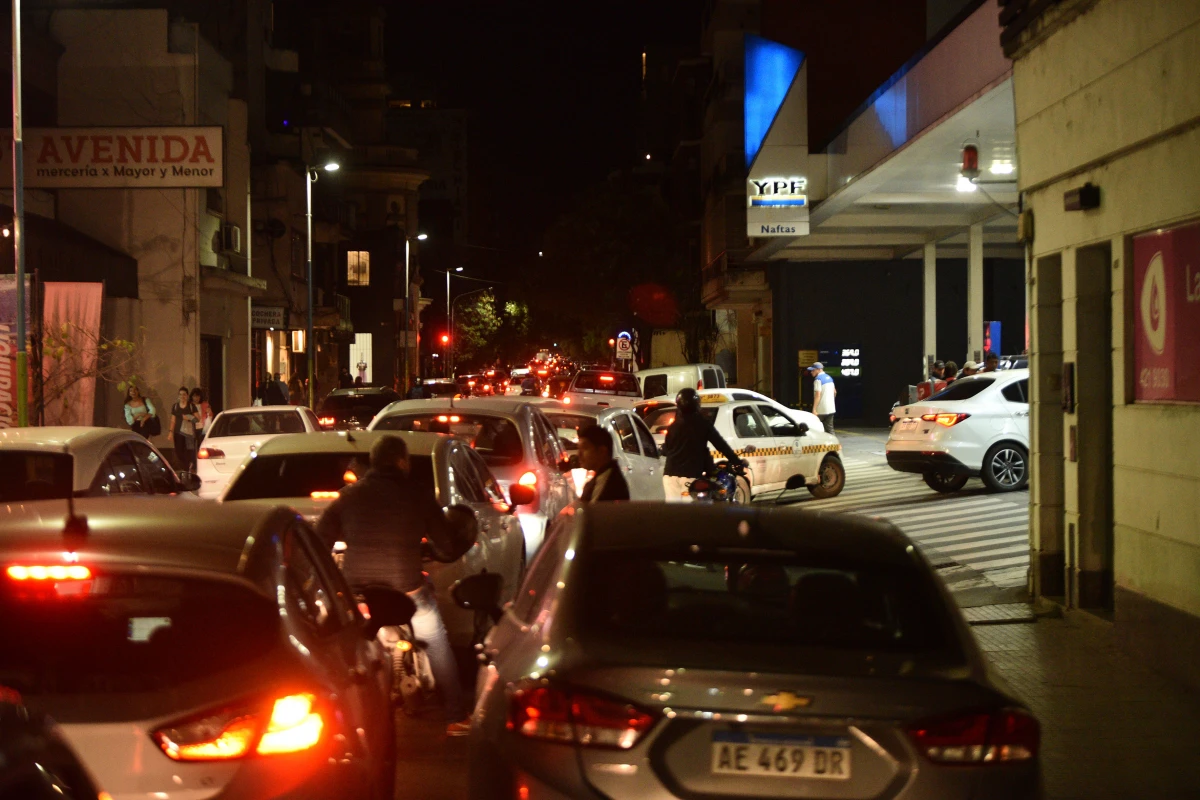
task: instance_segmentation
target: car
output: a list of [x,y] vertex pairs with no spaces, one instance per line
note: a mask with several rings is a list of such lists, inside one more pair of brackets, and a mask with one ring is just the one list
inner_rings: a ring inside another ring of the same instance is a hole
[[682,388],[709,389],[726,389],[726,376],[724,370],[716,364],[689,364],[677,366],[647,369],[635,373],[645,399],[662,398],[674,398]]
[[18,693],[0,685],[0,798],[7,800],[97,800],[110,797],[98,790],[94,780],[63,737],[60,728],[43,712],[27,707]]
[[548,380],[542,393],[543,397],[551,399],[560,400],[564,397],[572,382],[574,374],[568,373],[556,375]]
[[515,368],[510,372],[504,392],[505,396],[520,396],[522,392],[522,385],[526,377],[531,374],[531,370],[527,368]]
[[[836,435],[825,432],[818,419],[810,413],[783,408],[775,401],[753,392],[728,390],[700,391],[701,411],[736,452],[749,466],[748,475],[738,478],[738,502],[747,503],[753,497],[787,490],[789,482],[796,485],[802,475],[803,483],[814,497],[824,499],[839,495],[845,484],[845,470],[840,457],[841,445]],[[744,399],[734,399],[735,394]]]
[[494,579],[479,575],[456,586],[456,600],[499,619],[484,641],[468,751],[468,795],[476,800],[581,798],[886,797],[991,800],[1040,799],[1039,722],[1021,701],[993,681],[978,645],[945,585],[912,541],[888,522],[850,515],[779,508],[693,504],[608,503],[578,508],[558,521],[514,602],[501,610],[494,602]]
[[[598,424],[611,436],[613,457],[619,466],[628,486],[631,500],[665,500],[662,467],[659,449],[650,431],[638,416],[630,410],[577,404],[565,405],[548,401],[538,406],[554,426],[568,454],[578,449],[578,430]],[[588,471],[577,468],[571,471],[576,491],[581,495]]]
[[456,382],[446,379],[427,379],[422,382],[421,387],[422,396],[429,398],[452,397],[461,393]]
[[0,431],[0,472],[5,478],[0,484],[0,503],[42,499],[64,498],[69,495],[106,497],[128,494],[148,495],[152,494],[194,498],[194,493],[200,486],[200,479],[191,472],[176,472],[157,448],[143,437],[128,430],[98,427],[47,426],[26,428],[13,428]]
[[[483,570],[503,576],[506,598],[516,592],[526,564],[523,531],[508,498],[478,453],[461,439],[429,433],[393,433],[404,439],[409,449],[411,478],[434,496],[442,507],[460,506],[474,519],[476,545],[457,561],[447,564],[429,560],[424,568],[432,580],[452,643],[470,647],[475,633],[474,617],[460,612],[448,598],[449,587],[458,579]],[[268,441],[240,469],[220,498],[222,504],[288,505],[313,525],[340,490],[367,472],[371,446],[386,433],[365,431],[286,435]]]
[[543,540],[548,522],[577,499],[569,477],[560,473],[567,456],[553,426],[535,405],[520,398],[498,398],[465,398],[461,400],[417,400],[394,403],[381,411],[372,424],[371,431],[428,431],[464,437],[481,456],[506,493],[515,482],[532,487],[536,493],[536,502],[521,509],[519,516],[525,539],[527,557],[532,558]]
[[231,409],[218,414],[207,431],[197,451],[197,475],[202,479],[198,495],[206,500],[218,497],[238,467],[247,456],[275,436],[282,434],[322,431],[317,417],[309,408],[302,406],[267,406]]
[[196,796],[234,798],[390,798],[394,789],[395,745],[389,663],[375,637],[380,626],[407,623],[414,606],[402,593],[381,589],[366,597],[372,618],[367,622],[330,556],[305,521],[289,508],[204,504],[203,513],[181,514],[178,502],[163,498],[86,498],[75,501],[73,511],[55,500],[8,505],[0,564],[0,681],[59,722],[63,735],[101,786],[115,798]]
[[661,448],[665,442],[666,431],[674,421],[677,414],[677,407],[673,401],[659,399],[646,401],[636,404],[633,411],[640,418],[651,432],[657,445]]
[[389,387],[356,387],[334,390],[323,400],[317,412],[320,424],[324,430],[365,430],[377,412],[389,404],[401,399],[399,394]]
[[633,408],[642,398],[642,392],[637,379],[633,373],[605,370],[585,370],[576,373],[569,388],[562,397],[563,402],[609,407]]
[[1031,466],[1029,452],[1029,370],[1009,369],[960,378],[943,391],[915,404],[899,407],[893,411],[895,418],[885,449],[887,461],[894,470],[921,474],[929,488],[948,493],[960,490],[970,477],[980,477],[988,488],[997,491],[1014,491],[1027,487]]

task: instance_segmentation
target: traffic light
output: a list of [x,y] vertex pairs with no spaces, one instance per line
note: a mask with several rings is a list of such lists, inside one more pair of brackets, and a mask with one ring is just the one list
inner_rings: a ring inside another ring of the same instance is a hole
[[449,344],[450,340],[450,336],[447,334],[443,334],[441,337],[441,344],[445,345]]
[[610,347],[614,347],[617,341],[613,338],[608,339],[608,343]]

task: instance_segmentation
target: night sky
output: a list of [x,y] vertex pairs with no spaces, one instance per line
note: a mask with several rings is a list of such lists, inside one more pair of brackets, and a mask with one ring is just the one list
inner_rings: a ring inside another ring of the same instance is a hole
[[395,74],[411,73],[437,87],[440,106],[466,108],[472,112],[469,176],[475,200],[471,222],[471,242],[530,251],[538,250],[542,233],[569,199],[636,158],[640,89],[640,55],[645,46],[660,43],[698,43],[701,0],[618,0],[614,2],[497,2],[493,0],[422,0],[413,3],[388,3],[389,61]]

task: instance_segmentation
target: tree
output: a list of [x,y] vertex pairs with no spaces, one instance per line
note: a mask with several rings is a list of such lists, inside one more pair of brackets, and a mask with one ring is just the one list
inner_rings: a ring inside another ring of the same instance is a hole
[[145,351],[145,331],[141,329],[136,340],[106,337],[72,322],[63,323],[43,329],[40,354],[35,353],[35,362],[42,365],[34,396],[36,418],[45,421],[47,415],[54,422],[72,417],[73,404],[80,402],[78,384],[93,379],[99,388],[100,384],[112,385],[124,393],[130,385],[144,385],[140,371],[142,355]]
[[468,362],[474,360],[482,354],[502,325],[502,318],[496,307],[496,301],[493,293],[490,289],[479,293],[457,309],[454,318],[455,328],[453,335],[457,338],[453,345],[457,362]]

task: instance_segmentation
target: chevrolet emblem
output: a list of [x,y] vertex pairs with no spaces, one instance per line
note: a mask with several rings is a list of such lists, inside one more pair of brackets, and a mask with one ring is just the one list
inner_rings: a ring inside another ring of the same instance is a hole
[[813,698],[805,696],[799,696],[787,691],[768,696],[765,696],[760,699],[760,703],[767,705],[771,705],[774,712],[786,712],[798,708],[807,708],[811,703]]

